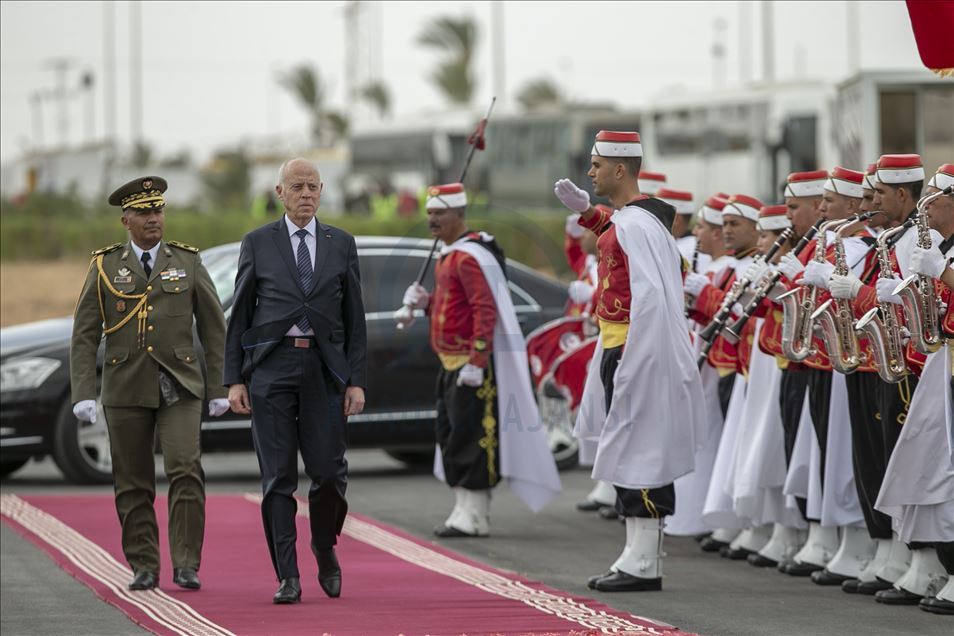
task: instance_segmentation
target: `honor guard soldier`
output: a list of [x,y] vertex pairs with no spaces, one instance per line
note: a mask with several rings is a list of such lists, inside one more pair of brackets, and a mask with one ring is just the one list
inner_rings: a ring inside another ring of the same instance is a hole
[[548,445],[532,391],[525,344],[507,286],[504,254],[490,234],[468,230],[465,219],[467,197],[462,183],[431,186],[426,203],[430,231],[445,244],[435,266],[434,289],[430,294],[418,283],[411,284],[405,292],[402,309],[394,313],[397,324],[410,324],[411,310],[425,310],[430,319],[430,342],[442,365],[437,378],[436,440],[441,455],[434,472],[454,491],[455,503],[448,518],[433,531],[441,538],[489,536],[489,511],[492,489],[505,478],[513,491],[535,512],[541,508],[562,490],[554,459]]
[[[588,587],[602,591],[649,591],[662,589],[663,520],[675,511],[674,479],[693,471],[697,440],[701,443],[704,404],[700,378],[694,362],[686,324],[680,255],[670,232],[675,211],[668,204],[641,194],[637,179],[642,158],[642,146],[637,132],[599,131],[592,148],[589,175],[596,195],[607,197],[616,211],[611,215],[595,210],[588,194],[566,178],[556,182],[554,192],[564,205],[581,215],[580,224],[598,235],[600,294],[595,307],[601,333],[587,377],[575,431],[577,438],[598,442],[592,477],[612,482],[617,490],[616,511],[625,519],[626,541],[619,557],[605,574],[589,578]],[[660,387],[659,378],[667,379]]]
[[[154,442],[158,436],[169,486],[169,538],[176,585],[197,590],[205,516],[204,476],[200,461],[200,431],[202,402],[208,398],[210,415],[217,416],[229,409],[225,389],[220,386],[226,325],[216,289],[195,247],[163,239],[166,180],[153,176],[132,180],[109,196],[109,203],[122,208],[121,220],[131,239],[95,251],[75,312],[71,346],[71,388],[74,414],[81,420],[94,422],[105,414],[109,435],[116,505],[122,530],[122,550],[135,575],[128,588],[135,590],[157,588],[160,568],[158,529],[153,505],[155,497]],[[101,397],[102,411],[97,408],[97,351],[105,335],[105,350]],[[193,344],[193,319],[202,347],[205,364]]]

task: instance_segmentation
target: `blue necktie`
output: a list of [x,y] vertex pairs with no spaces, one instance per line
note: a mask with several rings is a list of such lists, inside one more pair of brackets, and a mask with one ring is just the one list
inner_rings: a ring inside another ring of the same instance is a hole
[[142,252],[141,260],[142,266],[147,278],[151,276],[152,267],[149,263],[151,259],[150,253],[146,251]]
[[[313,267],[312,260],[305,239],[308,234],[307,230],[300,229],[294,233],[300,239],[297,250],[297,265],[302,289],[306,293],[311,290],[313,271]],[[310,323],[306,315],[303,315],[296,324],[303,333],[307,332],[310,328]]]

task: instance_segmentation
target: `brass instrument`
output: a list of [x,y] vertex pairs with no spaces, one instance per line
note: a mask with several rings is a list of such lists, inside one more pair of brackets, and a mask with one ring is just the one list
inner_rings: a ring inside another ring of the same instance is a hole
[[[817,309],[817,288],[813,286],[800,286],[779,296],[777,300],[783,307],[783,321],[781,333],[781,349],[787,359],[799,362],[816,353],[812,339],[814,328],[813,315]],[[827,245],[827,231],[854,219],[838,219],[822,223],[817,233],[816,246],[813,260],[819,263],[824,262]]]
[[[813,314],[811,319],[818,322],[821,336],[825,344],[833,369],[845,375],[855,372],[864,361],[859,341],[854,327],[855,323],[850,301],[832,297],[823,303]],[[850,273],[845,253],[843,233],[860,221],[869,218],[874,214],[870,212],[858,215],[850,219],[837,229],[835,239],[835,261],[833,274],[844,276]]]
[[[930,276],[915,274],[905,279],[896,289],[894,293],[900,297],[908,328],[911,334],[911,342],[913,347],[922,354],[928,355],[940,349],[944,342],[940,329],[940,316],[939,299],[936,295],[934,281]],[[917,203],[917,219],[916,226],[918,234],[917,245],[924,249],[931,249],[932,243],[925,207],[933,200],[945,194],[946,189],[923,197]]]
[[[899,383],[908,373],[904,355],[904,345],[902,341],[902,329],[897,306],[888,302],[879,302],[878,306],[868,311],[855,325],[857,331],[867,336],[871,345],[874,361],[879,375],[886,383]],[[890,261],[888,240],[893,236],[902,233],[915,222],[910,220],[903,225],[883,232],[878,238],[876,247],[880,268],[879,278],[893,278],[893,272]]]

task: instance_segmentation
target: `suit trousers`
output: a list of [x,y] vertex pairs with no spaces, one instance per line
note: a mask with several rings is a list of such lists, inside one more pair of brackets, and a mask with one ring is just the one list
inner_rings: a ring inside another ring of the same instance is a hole
[[160,560],[157,522],[154,508],[155,492],[155,470],[154,457],[156,433],[162,451],[165,473],[168,480],[168,528],[172,562],[175,568],[199,568],[204,535],[205,515],[205,480],[200,459],[200,432],[202,400],[187,395],[171,405],[163,405],[156,409],[140,407],[104,407],[110,440],[116,506],[122,530],[122,546],[126,558],[134,572],[151,571],[159,574]]
[[872,539],[890,539],[892,535],[891,518],[883,513],[874,509],[887,466],[887,457],[884,452],[884,441],[878,406],[878,396],[879,386],[882,382],[877,373],[859,371],[845,376],[852,436],[852,456],[855,484],[868,532]]
[[[661,518],[675,513],[675,491],[673,483],[664,486],[655,488],[630,489],[614,485],[617,495],[615,505],[616,513],[624,517]],[[606,410],[608,415],[612,402],[614,387],[614,377],[622,356],[623,346],[604,350],[600,364],[600,374],[605,393]],[[658,424],[664,426],[665,421]]]
[[[805,397],[808,387],[809,373],[805,369],[797,367],[791,369],[792,363],[782,371],[779,400],[786,462],[786,468],[790,464],[794,448]],[[795,497],[796,503],[803,517],[808,521],[807,510],[807,500],[802,497]]]
[[308,498],[312,550],[326,550],[335,546],[346,516],[347,461],[344,456],[347,442],[343,392],[339,391],[316,348],[296,348],[283,343],[274,349],[253,371],[249,387],[252,410],[252,434],[261,474],[263,495],[262,513],[267,545],[278,580],[299,575],[296,548],[297,537],[295,492],[298,485],[298,455],[300,451],[306,474],[311,481]]
[[438,375],[436,390],[437,394],[436,441],[441,450],[446,482],[450,487],[459,487],[470,490],[484,490],[492,488],[499,482],[499,430],[496,380],[491,359],[484,373],[484,384],[479,387],[457,386],[458,370],[441,369]]

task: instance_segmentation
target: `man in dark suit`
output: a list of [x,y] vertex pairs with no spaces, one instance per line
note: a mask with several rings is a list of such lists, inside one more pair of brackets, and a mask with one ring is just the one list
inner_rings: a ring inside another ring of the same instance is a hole
[[346,516],[346,417],[362,412],[366,382],[366,331],[356,244],[353,236],[316,220],[322,186],[318,169],[308,160],[294,159],[282,165],[276,192],[286,211],[281,219],[250,232],[243,239],[236,278],[234,300],[227,333],[224,384],[229,387],[229,403],[237,413],[251,413],[253,438],[259,462],[263,487],[262,513],[267,543],[280,586],[273,599],[276,604],[298,603],[301,593],[296,554],[296,517],[297,457],[299,448],[307,474],[312,481],[308,498],[313,551],[317,559],[320,585],[329,597],[340,596],[341,571],[333,548]]

